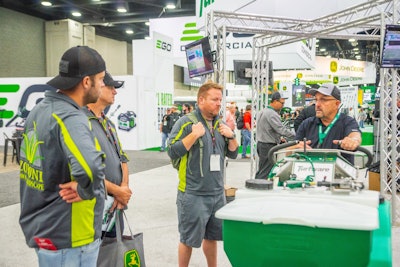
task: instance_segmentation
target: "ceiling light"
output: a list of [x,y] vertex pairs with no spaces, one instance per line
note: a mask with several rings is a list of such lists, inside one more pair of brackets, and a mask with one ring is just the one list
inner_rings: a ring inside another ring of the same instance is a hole
[[144,23],[146,24],[144,25],[149,26],[150,24],[150,22],[148,21]]
[[80,17],[82,14],[79,12],[72,12],[71,14],[75,17]]
[[149,36],[145,36],[145,38],[143,39],[147,40],[151,40],[151,37]]
[[43,1],[40,3],[44,6],[52,6],[52,3],[48,1]]
[[117,11],[121,13],[126,13],[127,11],[128,10],[124,7],[121,7],[117,8]]
[[326,48],[320,48],[319,51],[322,52],[326,51]]
[[125,31],[127,34],[133,34],[134,32],[135,31],[129,29]]
[[360,48],[356,47],[352,49],[355,51],[358,51],[359,49]]
[[350,38],[349,41],[350,42],[352,42],[357,41],[353,38]]
[[175,9],[176,8],[175,4],[171,3],[168,3],[165,8],[168,9]]

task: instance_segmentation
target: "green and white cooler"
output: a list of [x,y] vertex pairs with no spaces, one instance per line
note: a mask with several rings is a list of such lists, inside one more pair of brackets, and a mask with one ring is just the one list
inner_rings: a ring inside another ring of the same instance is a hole
[[218,210],[216,214],[217,218],[223,219],[223,231],[224,249],[233,267],[282,266],[308,266],[336,266],[363,267],[368,266],[371,251],[372,231],[379,228],[378,209],[372,206],[333,199],[303,198],[287,196],[285,197],[270,195],[271,196],[238,199]]

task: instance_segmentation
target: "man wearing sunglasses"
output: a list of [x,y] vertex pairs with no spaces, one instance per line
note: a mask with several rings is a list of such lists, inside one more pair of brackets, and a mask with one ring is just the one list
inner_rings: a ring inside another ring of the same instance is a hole
[[[352,151],[356,149],[361,143],[361,133],[357,121],[352,117],[339,112],[341,100],[340,90],[332,84],[323,84],[317,89],[311,89],[310,94],[315,96],[316,106],[315,104],[316,115],[303,121],[300,125],[296,134],[296,140],[302,141],[305,137],[307,139],[306,144],[308,148],[342,149]],[[347,158],[352,164],[354,161],[353,155],[343,154],[343,157]],[[305,145],[301,141],[296,147],[301,148]]]
[[259,163],[258,170],[255,176],[256,179],[267,179],[269,173],[274,165],[272,161],[268,158],[268,154],[272,147],[273,147],[280,143],[282,137],[290,139],[295,137],[295,133],[283,125],[279,114],[280,110],[284,107],[285,103],[285,98],[282,97],[279,92],[274,92],[271,97],[271,101],[267,108],[260,111],[256,119],[257,125],[256,129],[257,147],[257,151],[259,158]]

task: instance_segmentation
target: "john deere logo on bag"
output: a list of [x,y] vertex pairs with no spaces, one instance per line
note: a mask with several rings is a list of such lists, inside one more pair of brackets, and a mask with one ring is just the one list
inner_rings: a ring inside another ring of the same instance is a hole
[[125,252],[124,259],[124,266],[127,267],[139,267],[141,266],[139,254],[138,254],[137,250],[132,250]]

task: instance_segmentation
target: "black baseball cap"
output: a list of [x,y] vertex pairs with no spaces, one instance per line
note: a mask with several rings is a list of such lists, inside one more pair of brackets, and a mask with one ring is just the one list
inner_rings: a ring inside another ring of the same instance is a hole
[[47,84],[58,89],[65,90],[71,89],[76,85],[86,76],[94,75],[106,70],[106,66],[105,62],[99,53],[95,50],[86,46],[77,46],[69,49],[64,53],[60,61],[59,66],[59,75],[47,82]]
[[105,85],[107,86],[111,86],[117,89],[118,88],[122,87],[124,83],[124,81],[116,81],[112,78],[111,74],[107,71],[106,70],[105,76],[103,80]]
[[340,91],[335,85],[331,84],[323,84],[317,89],[310,89],[309,92],[311,95],[316,96],[314,95],[318,92],[324,95],[331,96],[340,101],[341,100],[341,96]]
[[271,97],[271,102],[282,99],[287,99],[287,98],[280,96],[282,95],[278,92],[274,92]]

